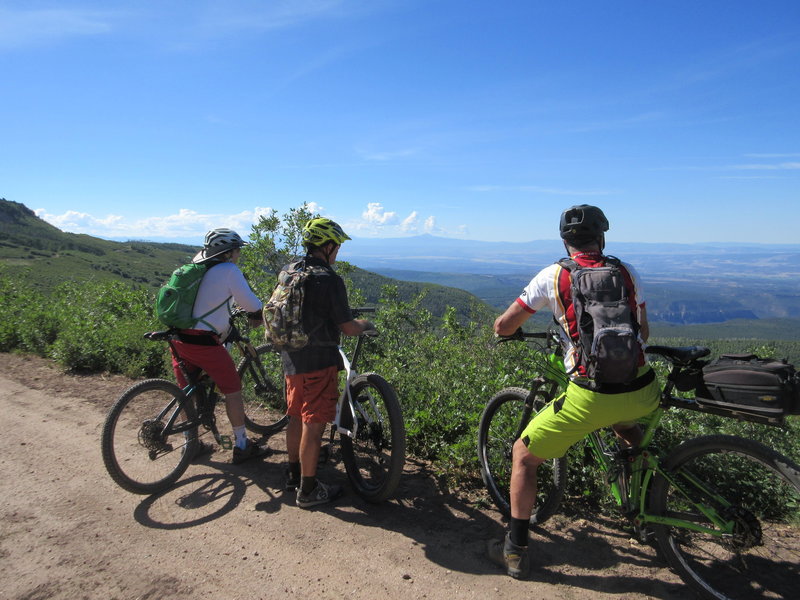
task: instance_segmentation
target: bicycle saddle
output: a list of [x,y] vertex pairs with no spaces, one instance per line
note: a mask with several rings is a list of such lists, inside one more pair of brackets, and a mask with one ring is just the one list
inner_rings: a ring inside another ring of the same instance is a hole
[[700,346],[676,347],[660,346],[647,346],[645,350],[646,353],[659,355],[671,361],[669,362],[686,364],[710,354],[710,349],[706,347]]
[[157,331],[145,333],[143,337],[152,341],[162,341],[167,339],[175,332],[172,330],[167,330],[165,331]]

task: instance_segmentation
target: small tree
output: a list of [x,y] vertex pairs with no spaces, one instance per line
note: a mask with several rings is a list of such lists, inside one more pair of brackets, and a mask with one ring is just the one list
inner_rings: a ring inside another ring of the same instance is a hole
[[242,259],[240,265],[252,288],[259,297],[268,297],[275,285],[277,276],[283,266],[299,257],[303,253],[302,240],[302,228],[308,220],[320,216],[309,210],[305,203],[300,207],[291,209],[280,218],[276,210],[272,209],[269,215],[260,217],[258,222],[253,225],[249,237],[250,244],[242,249]]

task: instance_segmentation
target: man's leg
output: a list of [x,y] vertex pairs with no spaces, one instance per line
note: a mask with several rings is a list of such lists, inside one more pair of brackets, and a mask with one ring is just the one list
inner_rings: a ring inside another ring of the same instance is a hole
[[302,423],[302,434],[299,447],[299,454],[301,466],[301,474],[304,479],[308,477],[316,478],[316,473],[320,452],[322,436],[327,423]]
[[537,490],[537,467],[545,461],[531,454],[524,442],[520,439],[515,442],[512,451],[512,469],[510,491],[511,517],[508,533],[504,539],[489,542],[489,556],[495,562],[505,567],[508,574],[514,578],[526,577],[528,570],[528,555],[529,523],[531,514],[535,505]]
[[625,447],[632,448],[638,447],[641,443],[643,436],[643,432],[642,427],[637,424],[629,425],[617,424],[612,427],[617,437],[621,439]]
[[261,447],[247,438],[245,424],[245,416],[242,393],[241,391],[225,393],[225,401],[227,417],[232,427],[235,438],[233,460],[234,464],[238,464],[246,460],[266,455],[268,451],[266,447]]
[[512,450],[512,469],[510,494],[512,517],[529,520],[534,507],[537,491],[537,474],[538,466],[546,461],[531,454],[521,439],[517,439]]

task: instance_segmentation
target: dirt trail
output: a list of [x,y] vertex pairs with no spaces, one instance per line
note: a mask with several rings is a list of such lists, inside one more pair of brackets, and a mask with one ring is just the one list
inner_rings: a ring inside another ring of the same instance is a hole
[[[105,473],[99,450],[100,431],[107,407],[132,382],[122,377],[64,375],[53,363],[34,357],[0,354],[0,410],[3,426],[0,453],[0,599],[41,600],[52,598],[111,599],[284,598],[427,598],[435,600],[502,598],[643,598],[678,599],[687,595],[682,583],[659,561],[651,547],[636,543],[620,523],[604,518],[597,522],[556,520],[535,537],[534,573],[528,582],[510,580],[484,558],[485,539],[502,534],[500,515],[441,489],[422,464],[408,464],[396,499],[376,507],[362,501],[350,491],[333,506],[302,512],[281,489],[281,463],[285,457],[282,435],[268,441],[275,453],[264,461],[232,467],[228,452],[220,450],[193,465],[172,490],[158,497],[133,496],[117,487]],[[325,465],[323,476],[347,485],[342,465]]]

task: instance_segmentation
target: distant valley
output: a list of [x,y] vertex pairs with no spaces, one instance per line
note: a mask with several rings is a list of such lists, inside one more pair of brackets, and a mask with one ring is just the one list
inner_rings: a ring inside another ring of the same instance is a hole
[[[660,335],[710,337],[752,337],[761,339],[800,340],[800,245],[610,243],[606,251],[635,265],[644,282],[651,324]],[[376,302],[383,285],[396,286],[400,299],[409,299],[426,289],[425,307],[438,317],[448,306],[454,306],[461,317],[467,319],[473,305],[482,301],[498,311],[508,306],[537,271],[565,254],[558,239],[518,243],[468,241],[426,235],[392,239],[356,238],[344,245],[339,257],[358,268],[350,275],[368,302]],[[197,250],[197,246],[149,242],[115,242],[84,235],[65,233],[39,219],[23,205],[0,198],[0,272],[22,275],[28,284],[47,291],[66,279],[85,280],[119,279],[156,290],[176,266],[187,260]],[[546,315],[538,315],[537,320],[546,320]]]
[[[800,319],[800,245],[704,244],[649,244],[621,243],[608,245],[606,252],[622,258],[637,268],[645,285],[649,313],[653,321],[676,325],[712,324],[738,320],[775,319]],[[419,236],[386,240],[355,240],[343,248],[342,257],[364,268],[395,279],[436,283],[469,291],[495,308],[503,309],[514,299],[537,271],[565,254],[559,240],[524,243],[482,242]]]

